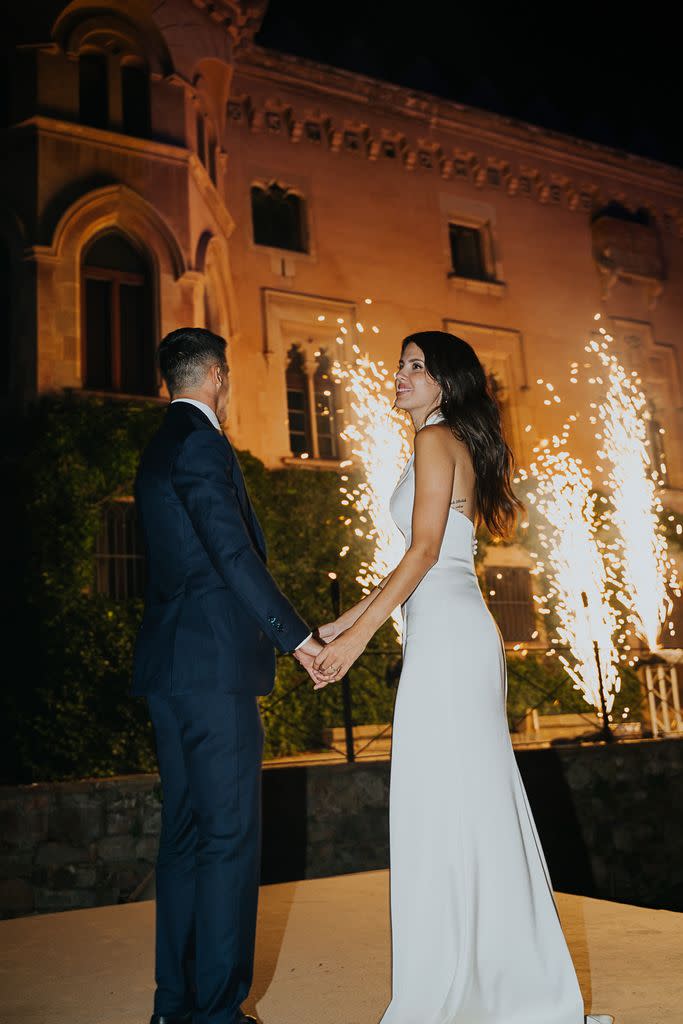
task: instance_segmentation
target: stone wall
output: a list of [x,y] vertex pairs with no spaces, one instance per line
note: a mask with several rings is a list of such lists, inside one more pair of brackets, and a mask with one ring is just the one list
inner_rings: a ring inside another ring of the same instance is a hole
[[[683,911],[683,877],[679,869],[683,841],[683,743],[677,740],[651,740],[607,746],[568,746],[515,752],[557,890]],[[9,916],[107,904],[129,899],[148,879],[154,862],[160,818],[159,777],[149,775],[0,789],[0,915]],[[265,883],[382,868],[388,865],[388,761],[354,764],[269,768],[264,773],[264,852],[262,878]]]
[[17,787],[0,787],[0,916],[9,916],[117,903],[129,897],[152,869],[156,853],[161,814],[159,778],[153,774]]

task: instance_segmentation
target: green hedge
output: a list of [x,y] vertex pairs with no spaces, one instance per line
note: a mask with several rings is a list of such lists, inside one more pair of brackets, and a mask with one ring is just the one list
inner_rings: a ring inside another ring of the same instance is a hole
[[[155,770],[156,763],[145,701],[129,696],[132,647],[142,609],[140,600],[115,601],[93,593],[94,545],[104,505],[114,498],[130,495],[140,452],[166,411],[159,404],[98,399],[75,395],[44,398],[23,414],[7,417],[1,426],[6,440],[2,471],[6,484],[6,565],[0,612],[8,635],[4,645],[5,684],[0,688],[0,776],[5,783],[26,782]],[[293,469],[269,471],[249,453],[239,453],[248,487],[268,540],[270,570],[301,613],[313,625],[332,619],[329,571],[338,572],[344,605],[359,598],[355,567],[369,554],[364,542],[342,525],[337,474]],[[261,703],[266,727],[266,754],[277,755],[319,747],[323,727],[342,724],[340,686],[313,693],[307,677],[291,657],[279,658],[275,691]],[[391,623],[386,624],[352,673],[354,720],[359,723],[390,722],[400,654]],[[553,686],[558,667],[531,656],[510,661],[509,708],[512,721]],[[541,710],[585,710],[587,706],[567,683]],[[337,556],[344,543],[352,546],[346,558]],[[479,561],[487,542],[481,537]],[[631,708],[637,704],[630,685]]]

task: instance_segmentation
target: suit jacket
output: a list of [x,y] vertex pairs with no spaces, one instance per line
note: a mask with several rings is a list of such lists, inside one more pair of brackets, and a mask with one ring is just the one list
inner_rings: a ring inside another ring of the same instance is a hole
[[133,689],[134,695],[189,693],[218,688],[228,692],[262,695],[271,691],[275,679],[275,646],[282,652],[292,651],[311,632],[271,577],[267,568],[265,539],[249,499],[239,464],[229,441],[212,425],[202,411],[187,403],[170,404],[164,423],[143,453],[134,488],[147,553],[147,581],[144,615],[135,646]]

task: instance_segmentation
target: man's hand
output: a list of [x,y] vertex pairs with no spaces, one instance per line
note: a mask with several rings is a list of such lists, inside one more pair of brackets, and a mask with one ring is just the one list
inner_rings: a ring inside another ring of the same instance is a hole
[[314,689],[322,689],[326,682],[313,668],[313,664],[315,660],[324,649],[324,645],[314,638],[312,636],[308,641],[293,652],[294,657],[307,671],[314,683]]

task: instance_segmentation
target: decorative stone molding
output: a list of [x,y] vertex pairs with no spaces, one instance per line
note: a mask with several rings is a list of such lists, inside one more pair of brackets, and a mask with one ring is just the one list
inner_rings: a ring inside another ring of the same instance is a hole
[[186,266],[182,250],[167,223],[154,207],[131,189],[123,185],[112,185],[88,192],[72,204],[61,217],[54,232],[50,247],[34,247],[36,252],[55,259],[59,263],[70,258],[78,263],[82,249],[94,235],[108,228],[120,228],[135,237],[145,249],[150,249],[162,270],[168,270],[176,280],[185,272]]
[[[299,126],[288,134],[290,141],[328,146],[331,151],[364,155],[371,163],[388,159],[410,172],[418,168],[440,174],[444,180],[467,180],[480,189],[496,189],[512,197],[531,198],[540,203],[583,214],[590,213],[614,198],[633,210],[645,205],[637,190],[658,189],[683,198],[683,174],[681,170],[482,111],[477,110],[305,60],[254,47],[240,55],[237,71],[285,90],[305,84],[310,91],[364,106],[386,116],[399,115],[428,123],[430,131],[439,131],[440,140],[425,140],[422,133],[413,139],[390,128],[366,129],[364,144],[344,146],[345,135],[350,129],[319,108],[311,119],[310,107],[300,113],[291,110],[292,125]],[[670,205],[663,210],[651,209],[663,231],[683,239],[683,207]],[[245,94],[235,102],[230,118],[234,127],[247,119],[241,111],[257,103]],[[618,178],[634,187],[629,190],[604,188],[589,176],[602,174]],[[520,161],[516,167],[487,150],[491,144],[519,151]],[[447,136],[469,136],[481,143],[477,151],[446,144]],[[528,160],[559,163],[563,171],[542,171]],[[579,175],[573,178],[563,168],[579,168]]]
[[486,295],[492,297],[501,298],[505,296],[507,288],[506,283],[501,281],[483,280],[463,277],[451,271],[448,275],[452,287],[459,291],[463,291]]

